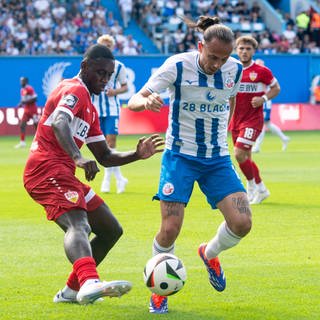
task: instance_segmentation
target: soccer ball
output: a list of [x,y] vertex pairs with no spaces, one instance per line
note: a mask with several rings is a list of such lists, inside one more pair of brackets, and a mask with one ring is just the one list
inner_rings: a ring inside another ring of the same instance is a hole
[[159,295],[164,296],[172,295],[176,293],[182,289],[185,283],[187,275],[186,270],[183,263],[179,258],[172,254],[162,253],[151,258],[147,263],[144,269],[144,281],[146,285],[150,290],[150,291]]

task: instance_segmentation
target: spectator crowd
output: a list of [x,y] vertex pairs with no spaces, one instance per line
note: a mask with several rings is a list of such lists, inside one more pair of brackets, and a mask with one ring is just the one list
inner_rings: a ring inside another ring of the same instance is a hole
[[111,35],[116,39],[115,54],[134,55],[144,53],[143,45],[130,35],[124,35],[124,30],[128,27],[130,20],[135,20],[152,40],[156,43],[161,53],[168,54],[194,50],[201,36],[198,32],[187,28],[181,19],[181,15],[195,20],[201,15],[218,16],[222,22],[230,26],[234,31],[237,37],[246,33],[255,37],[259,44],[257,52],[266,54],[277,53],[288,53],[292,54],[307,53],[320,53],[320,15],[313,9],[301,12],[293,20],[288,13],[282,15],[285,21],[285,30],[281,33],[273,32],[265,26],[263,13],[257,1],[250,7],[242,0],[117,0],[122,19],[122,21],[115,20],[113,12],[102,5],[100,0],[38,0],[34,1],[0,0],[0,55],[36,55],[61,54],[68,55],[83,54],[86,48],[97,40],[99,36],[106,33]]

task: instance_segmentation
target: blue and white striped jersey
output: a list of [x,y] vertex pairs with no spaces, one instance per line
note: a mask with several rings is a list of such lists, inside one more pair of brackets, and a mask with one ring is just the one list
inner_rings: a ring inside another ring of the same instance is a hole
[[164,63],[150,78],[145,87],[148,91],[160,93],[166,89],[168,90],[170,100],[168,126],[166,134],[166,148],[175,152],[201,158],[213,158],[221,156],[229,155],[227,140],[228,119],[230,110],[229,102],[229,98],[236,96],[239,87],[242,74],[242,64],[231,56],[224,65],[213,75],[206,75],[199,65],[199,53],[195,51],[174,55],[167,59]]
[[100,95],[92,95],[92,102],[96,108],[100,117],[117,116],[119,117],[120,113],[120,102],[118,96],[109,97],[106,95],[106,91],[109,88],[115,89],[122,85],[127,83],[127,73],[124,64],[117,60],[115,60],[115,70],[110,79],[105,89],[105,91],[100,93]]

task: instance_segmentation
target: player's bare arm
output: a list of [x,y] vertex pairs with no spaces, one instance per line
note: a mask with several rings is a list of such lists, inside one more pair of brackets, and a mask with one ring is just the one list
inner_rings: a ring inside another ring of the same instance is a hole
[[270,86],[270,88],[266,94],[262,96],[258,97],[254,97],[252,100],[252,106],[255,108],[262,106],[263,106],[264,102],[265,102],[274,98],[279,94],[280,90],[280,86],[278,82],[277,81],[274,85]]
[[112,151],[110,149],[105,141],[93,142],[87,145],[90,150],[93,154],[98,162],[104,167],[121,166],[135,161],[149,158],[155,154],[163,151],[164,140],[157,133],[147,138],[145,137],[140,138],[137,145],[136,150],[126,152],[122,152]]
[[54,133],[60,145],[66,152],[74,161],[77,167],[84,169],[85,173],[86,180],[90,181],[94,179],[96,175],[99,171],[96,161],[88,159],[83,158],[79,149],[72,136],[71,129],[70,130],[71,117],[66,113],[60,110],[55,117],[53,121],[52,126]]
[[155,112],[160,112],[160,110],[164,103],[158,93],[150,93],[147,89],[143,88],[136,94],[132,96],[128,103],[128,108],[133,111],[138,111],[149,110]]
[[111,88],[106,90],[106,92],[107,96],[111,97],[116,96],[119,94],[123,93],[128,91],[128,85],[126,84],[122,84],[119,88],[113,89]]

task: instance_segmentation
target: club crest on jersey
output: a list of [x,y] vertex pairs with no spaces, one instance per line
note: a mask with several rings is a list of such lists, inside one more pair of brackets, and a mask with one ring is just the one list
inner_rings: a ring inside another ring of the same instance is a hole
[[233,88],[235,84],[234,80],[232,79],[234,78],[227,78],[225,81],[225,86],[229,89]]
[[168,182],[167,184],[166,182],[162,189],[162,193],[167,196],[172,194],[174,192],[174,188],[173,184]]
[[251,72],[250,74],[249,72],[249,77],[251,81],[254,81],[257,77],[258,74],[255,72]]
[[73,203],[76,203],[78,200],[79,196],[77,192],[75,191],[69,191],[65,193],[64,194],[65,198],[69,201]]
[[207,100],[209,101],[213,101],[215,99],[215,95],[211,92],[209,91],[206,96]]
[[79,99],[75,95],[71,94],[68,94],[63,96],[59,103],[59,106],[66,106],[72,109],[74,108]]

